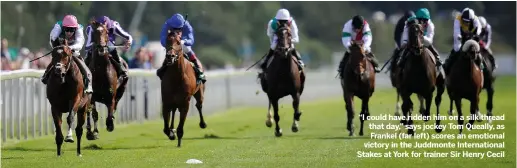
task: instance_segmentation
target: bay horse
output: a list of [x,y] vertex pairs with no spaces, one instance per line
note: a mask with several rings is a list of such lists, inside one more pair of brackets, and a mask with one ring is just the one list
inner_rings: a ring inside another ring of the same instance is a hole
[[479,95],[483,86],[483,74],[480,67],[476,63],[477,59],[479,59],[480,47],[478,43],[474,40],[467,40],[463,45],[457,59],[451,66],[449,74],[447,76],[447,92],[451,101],[450,108],[450,112],[454,103],[458,112],[458,125],[462,125],[459,128],[459,133],[462,133],[464,118],[463,120],[461,105],[461,99],[464,98],[470,101],[470,108],[471,116],[469,119],[469,124],[474,125],[474,119],[478,119],[478,121],[481,121],[480,115],[479,110]]
[[[165,59],[167,68],[164,70],[164,74],[161,81],[162,112],[164,123],[163,133],[171,140],[175,140],[177,133],[178,139],[178,147],[181,147],[181,141],[184,134],[184,124],[186,120],[189,109],[192,96],[196,99],[196,107],[199,113],[200,119],[199,127],[205,129],[207,126],[204,120],[202,112],[202,107],[204,96],[205,86],[202,82],[198,84],[196,82],[196,75],[192,64],[185,56],[181,43],[181,39],[182,33],[181,29],[175,29],[170,31],[169,29],[166,44],[167,50],[172,51],[172,55],[167,54]],[[180,118],[176,131],[174,128],[174,117],[177,109],[179,110]],[[172,121],[171,118],[171,111],[172,113]],[[171,122],[169,127],[169,121]]]
[[347,62],[345,66],[340,74],[342,74],[341,82],[341,86],[343,91],[343,97],[346,104],[347,118],[347,129],[349,132],[349,136],[353,136],[354,130],[354,126],[353,121],[355,112],[354,111],[354,95],[362,100],[362,104],[361,111],[359,117],[361,123],[359,135],[362,136],[364,135],[363,130],[364,126],[364,122],[370,114],[369,111],[369,98],[373,95],[375,88],[375,72],[372,64],[368,59],[364,50],[363,45],[353,41],[350,47],[350,55],[348,60],[343,60]]
[[[83,76],[77,64],[73,59],[72,51],[68,46],[68,41],[62,38],[58,38],[52,42],[54,47],[52,50],[52,63],[54,66],[53,71],[49,72],[49,77],[46,88],[47,98],[51,106],[52,116],[56,131],[55,140],[57,147],[57,155],[61,156],[61,148],[63,141],[73,143],[74,141],[72,137],[72,125],[74,120],[74,116],[77,115],[77,124],[75,129],[77,140],[77,155],[81,157],[81,140],[83,132],[83,128],[86,118],[86,114],[90,104],[91,99],[91,95],[84,93],[85,85]],[[62,122],[62,113],[69,113],[67,120],[69,127],[67,136],[64,138],[61,128]]]
[[[441,103],[441,97],[445,88],[440,84],[445,81],[438,81],[437,78],[438,70],[435,68],[436,62],[432,53],[428,48],[423,46],[423,35],[424,33],[420,24],[414,22],[408,24],[408,41],[405,53],[403,54],[407,54],[405,63],[400,72],[400,84],[398,89],[403,100],[402,109],[404,118],[400,121],[408,128],[408,134],[414,135],[415,128],[413,124],[413,116],[411,116],[413,107],[413,103],[410,97],[415,92],[418,96],[422,96],[425,100],[425,110],[422,115],[425,122],[430,119],[430,110],[432,102],[433,93],[438,85],[437,95],[435,99],[435,103],[437,108],[436,121],[436,125],[440,125],[439,111],[439,107]],[[434,130],[439,133],[443,129],[437,128]]]
[[294,111],[293,123],[291,128],[292,132],[298,132],[300,117],[302,113],[299,109],[300,99],[302,93],[303,93],[305,77],[304,73],[298,68],[296,59],[292,53],[293,49],[291,41],[291,28],[285,24],[280,26],[275,33],[277,37],[277,44],[273,56],[268,63],[269,65],[264,75],[260,76],[262,88],[267,94],[269,103],[268,104],[269,108],[268,109],[266,124],[267,128],[272,126],[271,115],[271,106],[273,107],[275,124],[276,124],[275,131],[275,137],[282,137],[282,131],[278,124],[280,119],[278,112],[278,100],[289,95],[291,96],[293,100],[292,104]]
[[[128,80],[128,78],[120,78],[112,62],[115,61],[109,52],[108,47],[108,28],[103,24],[92,20],[90,23],[92,30],[91,38],[93,43],[91,56],[87,59],[87,63],[92,73],[92,80],[93,94],[91,104],[92,109],[91,116],[88,114],[87,129],[87,140],[93,140],[98,139],[98,132],[97,124],[98,118],[98,112],[96,109],[95,101],[106,105],[108,112],[106,120],[106,125],[107,131],[112,132],[114,129],[114,115],[118,104],[125,91]],[[93,133],[91,130],[90,117],[93,116],[94,128]],[[122,62],[127,69],[127,64],[123,59]]]

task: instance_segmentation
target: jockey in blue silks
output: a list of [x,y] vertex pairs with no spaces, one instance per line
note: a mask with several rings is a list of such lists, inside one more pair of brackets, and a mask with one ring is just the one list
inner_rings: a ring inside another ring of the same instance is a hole
[[[162,30],[160,36],[161,41],[161,45],[166,48],[167,52],[166,59],[169,59],[172,54],[166,46],[166,41],[168,33],[168,29],[172,31],[181,29],[182,32],[181,43],[190,61],[194,63],[195,67],[200,71],[196,71],[198,74],[198,79],[203,82],[207,82],[203,73],[203,69],[202,65],[196,55],[192,49],[192,47],[194,44],[194,30],[188,21],[186,21],[182,15],[177,13],[163,23]],[[157,71],[157,75],[161,78],[165,69],[167,61],[165,59],[162,65]]]

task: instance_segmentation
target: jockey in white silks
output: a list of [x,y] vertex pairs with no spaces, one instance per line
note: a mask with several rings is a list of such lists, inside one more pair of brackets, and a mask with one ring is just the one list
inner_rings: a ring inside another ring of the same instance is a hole
[[276,16],[268,22],[266,35],[270,38],[270,44],[271,42],[270,48],[265,60],[263,62],[260,67],[264,73],[269,60],[273,55],[275,49],[277,45],[277,40],[276,31],[279,27],[283,25],[290,26],[292,37],[291,41],[293,50],[292,53],[296,58],[298,61],[299,67],[301,70],[305,66],[302,60],[300,55],[296,50],[294,47],[294,43],[299,43],[298,29],[297,25],[295,21],[290,15],[289,11],[286,9],[279,9],[277,12]]

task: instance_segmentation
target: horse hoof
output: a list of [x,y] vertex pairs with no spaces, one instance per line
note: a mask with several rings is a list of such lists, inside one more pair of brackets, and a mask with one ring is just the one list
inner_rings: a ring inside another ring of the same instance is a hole
[[413,129],[408,129],[408,135],[410,135],[414,136],[414,132],[415,133]]
[[93,135],[94,136],[94,140],[99,139],[99,133],[98,132],[94,132]]
[[275,132],[275,136],[277,137],[281,137],[282,135],[282,130],[280,129],[279,131]]
[[70,143],[74,143],[74,141],[72,137],[73,136],[67,136],[64,141]]
[[173,130],[170,130],[168,137],[169,137],[169,140],[175,140],[176,139],[175,132],[176,134],[176,130],[175,129],[171,129]]
[[204,123],[201,123],[199,124],[200,128],[205,129],[207,127],[206,123],[202,122]]
[[82,154],[77,154],[78,157],[82,157]]
[[434,130],[438,133],[441,133],[442,131],[442,129],[436,129]]
[[349,131],[349,136],[354,136],[354,132],[353,131]]
[[114,130],[114,126],[108,126],[107,129],[108,132],[112,132]]
[[292,127],[292,132],[296,133],[297,131],[298,133],[298,127]]
[[266,120],[266,126],[268,127],[272,127],[272,121],[270,120]]
[[455,110],[449,110],[448,113],[449,115],[453,115],[454,111]]
[[363,131],[360,131],[359,134],[359,136],[363,136],[364,135]]
[[92,132],[87,132],[86,136],[87,140],[95,140],[95,138]]

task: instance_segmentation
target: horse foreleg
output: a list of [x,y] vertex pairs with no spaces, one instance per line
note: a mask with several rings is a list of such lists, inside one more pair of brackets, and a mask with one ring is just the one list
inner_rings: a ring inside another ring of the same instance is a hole
[[71,110],[68,115],[67,118],[67,123],[69,127],[67,134],[67,136],[66,136],[64,141],[67,142],[72,143],[74,142],[73,138],[73,134],[72,129],[75,113],[75,111]]
[[364,123],[369,115],[369,97],[367,97],[362,100],[362,107],[359,119],[360,119],[361,124],[360,129],[359,135],[362,136],[364,135],[363,129],[364,127]]
[[268,101],[268,109],[267,114],[266,125],[267,127],[271,127],[273,122],[271,108],[271,103],[272,102]]
[[[486,105],[487,111],[487,116],[493,116],[492,112],[493,106],[493,97],[495,90],[494,92],[494,87],[492,82],[486,89],[487,93],[487,101]],[[488,123],[492,124],[492,120],[490,117],[488,120]]]
[[75,129],[76,133],[77,141],[77,154],[80,158],[82,156],[81,153],[81,142],[83,131],[83,126],[85,122],[86,118],[87,111],[89,104],[86,104],[84,107],[79,109],[77,115],[78,113],[78,121]]
[[294,111],[293,119],[292,130],[294,132],[298,132],[298,128],[299,126],[298,122],[300,121],[301,112],[299,110],[300,94],[298,93],[296,94],[292,94],[292,98],[293,100],[292,104]]
[[106,128],[108,132],[112,132],[115,128],[114,123],[114,118],[115,100],[113,97],[112,100],[106,105],[108,110],[108,115],[106,119]]
[[55,140],[57,147],[57,155],[60,156],[61,154],[61,147],[63,143],[63,139],[64,139],[61,128],[62,121],[61,116],[62,118],[62,112],[60,111],[55,110],[57,109],[52,109],[52,113],[55,129],[56,133],[55,136]]
[[459,134],[462,134],[463,125],[464,121],[462,113],[461,104],[461,98],[455,98],[454,100],[454,104],[455,103],[458,114],[458,122],[459,130]]
[[355,112],[354,113],[353,104],[353,95],[351,95],[345,94],[344,97],[346,106],[347,116],[347,129],[349,132],[349,136],[353,136],[354,131],[354,127],[353,120]]
[[280,117],[278,113],[278,99],[274,98],[276,99],[271,100],[271,99],[270,97],[270,101],[273,107],[274,113],[274,118],[276,126],[275,129],[275,136],[277,137],[281,137],[282,135],[282,130],[279,125]]
[[96,105],[94,101],[93,100],[91,104],[90,105],[91,110],[92,108],[91,112],[94,124],[93,136],[93,140],[98,139],[99,137],[98,122],[99,118],[99,114],[97,110],[96,109]]
[[426,111],[424,99],[424,96],[419,95],[417,96],[420,104],[419,109],[419,111],[420,115],[424,116]]
[[203,88],[201,88],[194,94],[194,98],[196,99],[196,105],[195,105],[199,113],[200,121],[199,126],[201,127],[199,128],[205,129],[207,126],[207,124],[205,123],[202,111],[203,104],[204,98],[204,93]]
[[396,99],[396,104],[395,111],[394,115],[396,116],[400,116],[401,115],[400,110],[401,109],[400,96],[399,92],[397,90]]
[[424,96],[426,105],[424,115],[425,116],[424,119],[425,122],[429,121],[431,117],[430,116],[430,112],[433,99],[433,92],[429,93],[431,94]]
[[453,106],[454,101],[453,100],[450,92],[449,91],[448,96],[449,94],[450,104],[448,112],[449,115],[453,115],[454,111]]
[[189,109],[189,103],[187,103],[184,108],[179,108],[180,114],[180,120],[177,128],[178,142],[178,147],[181,147],[181,144],[182,138],[184,134],[184,124],[186,120]]
[[[170,129],[169,124],[171,116],[171,109],[167,103],[163,102],[162,103],[162,115],[164,122],[164,124],[163,133],[172,140],[170,134]],[[172,111],[173,115],[174,113],[174,111]]]
[[412,111],[413,104],[410,98],[411,94],[407,94],[409,95],[402,95],[403,101],[402,107],[403,115],[405,116],[402,123],[405,125],[408,130],[408,134],[414,134],[414,128],[412,119],[410,118]]
[[[437,87],[437,94],[435,98],[436,112],[436,125],[440,125],[441,120],[440,117],[440,107],[442,96],[443,92],[444,94],[445,88],[444,83],[443,83],[439,81]],[[441,129],[436,129],[434,130],[439,133],[443,130]]]
[[175,114],[176,114],[177,107],[171,107],[171,108],[170,112],[169,112],[171,116],[170,127],[168,128],[169,130],[168,129],[169,133],[168,136],[170,140],[175,140],[176,138],[176,129],[174,129]]

